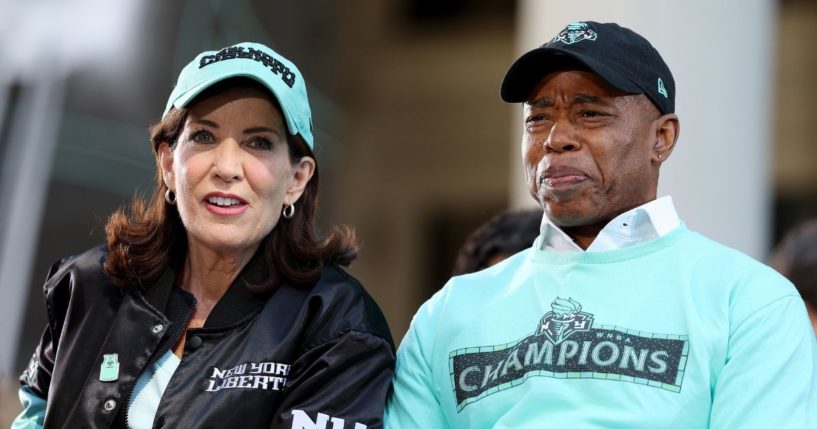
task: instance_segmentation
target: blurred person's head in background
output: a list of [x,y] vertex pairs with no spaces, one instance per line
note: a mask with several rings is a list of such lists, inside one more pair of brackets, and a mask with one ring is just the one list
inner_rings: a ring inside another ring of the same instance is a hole
[[778,246],[773,253],[771,259],[771,265],[793,283],[805,302],[813,327],[817,333],[817,219],[812,219],[791,231]]
[[461,275],[481,270],[496,264],[518,252],[531,246],[534,240],[538,235],[543,212],[541,208],[513,211],[508,211],[498,214],[472,232],[460,250],[453,271],[452,275]]

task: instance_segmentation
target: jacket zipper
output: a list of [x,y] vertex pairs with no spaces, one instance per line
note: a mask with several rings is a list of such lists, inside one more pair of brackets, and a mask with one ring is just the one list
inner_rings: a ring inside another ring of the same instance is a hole
[[[156,352],[147,363],[131,385],[128,390],[128,394],[125,398],[125,406],[123,410],[125,414],[124,419],[126,429],[131,429],[129,422],[129,413],[128,413],[134,389],[139,380],[146,369],[151,367],[164,353]],[[190,321],[195,310],[195,303],[188,311],[183,323],[182,328],[169,344],[169,349],[172,353],[173,346],[178,342],[182,335],[186,332],[186,328]],[[182,365],[180,361],[179,366]],[[154,415],[154,421],[155,419],[155,413]]]

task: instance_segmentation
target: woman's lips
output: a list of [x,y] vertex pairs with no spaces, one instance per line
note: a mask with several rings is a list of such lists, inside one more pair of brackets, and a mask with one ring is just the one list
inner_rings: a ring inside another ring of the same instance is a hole
[[239,215],[245,211],[246,211],[249,206],[245,200],[237,195],[217,192],[215,193],[211,193],[206,195],[203,202],[208,211],[220,216],[232,216]]
[[242,204],[227,206],[221,206],[205,201],[205,206],[207,210],[214,214],[221,216],[234,216],[239,215],[246,211],[250,207],[246,204]]

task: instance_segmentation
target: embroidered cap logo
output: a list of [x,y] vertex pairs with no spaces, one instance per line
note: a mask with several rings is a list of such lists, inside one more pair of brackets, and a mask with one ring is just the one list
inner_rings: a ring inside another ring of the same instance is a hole
[[658,92],[664,96],[666,98],[668,98],[668,93],[665,87],[663,80],[659,77],[657,80],[658,90]]
[[240,58],[253,60],[262,64],[270,69],[275,75],[280,75],[283,82],[291,88],[295,85],[296,74],[280,61],[265,52],[256,49],[239,46],[232,46],[223,49],[214,55],[203,56],[200,61],[199,68],[203,68],[214,63],[222,61]]
[[586,23],[582,22],[568,24],[550,43],[561,42],[565,44],[571,44],[586,40],[594,41],[598,38],[597,33],[590,29]]

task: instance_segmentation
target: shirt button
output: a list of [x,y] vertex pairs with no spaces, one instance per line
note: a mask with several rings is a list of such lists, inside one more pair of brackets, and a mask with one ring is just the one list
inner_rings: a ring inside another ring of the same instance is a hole
[[202,342],[202,339],[198,336],[194,335],[188,339],[188,344],[191,349],[196,349],[201,346]]
[[163,325],[161,324],[157,324],[153,326],[152,331],[155,334],[157,334],[161,332],[163,328]]
[[112,399],[108,399],[103,405],[103,407],[105,411],[112,411],[116,406],[116,401]]

